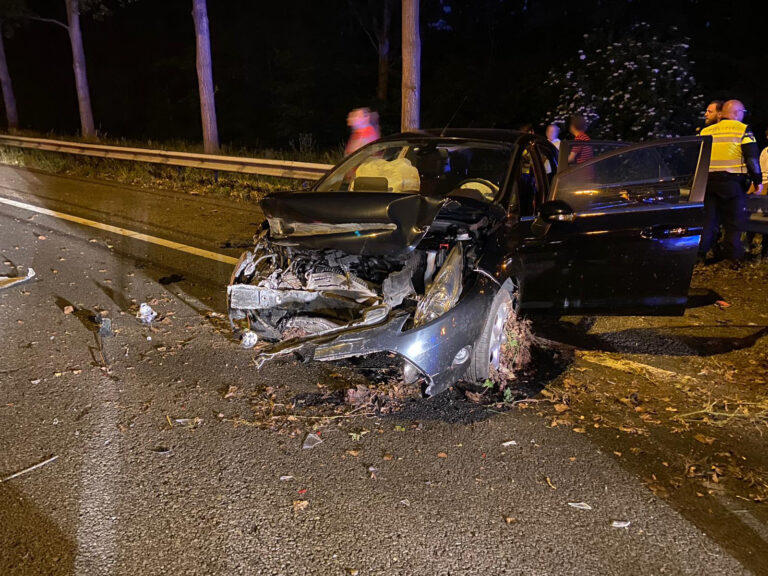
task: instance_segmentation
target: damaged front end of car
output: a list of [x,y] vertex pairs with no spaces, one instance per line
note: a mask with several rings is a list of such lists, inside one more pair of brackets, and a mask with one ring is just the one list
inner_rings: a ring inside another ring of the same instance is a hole
[[498,284],[491,275],[478,270],[480,240],[487,231],[488,219],[479,211],[466,210],[456,201],[429,198],[416,194],[358,194],[352,207],[348,195],[298,193],[265,200],[262,204],[267,219],[264,227],[256,237],[254,249],[244,253],[234,269],[228,291],[230,318],[235,330],[263,343],[257,361],[259,366],[273,357],[294,353],[307,360],[331,361],[380,353],[395,354],[401,361],[403,379],[410,384],[421,380],[423,393],[433,396],[461,378],[466,370],[472,347],[481,331]]

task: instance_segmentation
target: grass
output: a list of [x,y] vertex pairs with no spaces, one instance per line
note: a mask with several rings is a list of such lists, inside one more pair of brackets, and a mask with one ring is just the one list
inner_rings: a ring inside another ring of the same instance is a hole
[[[154,189],[167,189],[191,194],[255,202],[268,193],[299,188],[303,185],[300,180],[265,176],[251,175],[191,168],[179,167],[125,160],[98,158],[55,152],[19,148],[0,145],[0,163],[39,170],[48,173],[110,181],[132,186]],[[341,147],[329,150],[319,150],[310,135],[299,135],[299,139],[286,150],[237,148],[222,146],[221,155],[293,161],[336,164],[344,153]],[[178,140],[165,142],[102,138],[99,142],[104,145],[203,153],[202,144]],[[16,135],[56,139],[56,135],[17,131]],[[84,141],[78,138],[61,138],[70,141]]]

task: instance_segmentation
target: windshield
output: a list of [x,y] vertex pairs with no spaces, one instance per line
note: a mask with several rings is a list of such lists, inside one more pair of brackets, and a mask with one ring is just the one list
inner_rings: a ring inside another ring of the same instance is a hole
[[351,156],[333,170],[317,187],[317,191],[330,192],[351,191],[411,193],[415,192],[430,196],[467,196],[490,202],[496,198],[504,182],[512,155],[512,146],[504,144],[448,140],[447,141],[424,140],[385,141],[372,144]]

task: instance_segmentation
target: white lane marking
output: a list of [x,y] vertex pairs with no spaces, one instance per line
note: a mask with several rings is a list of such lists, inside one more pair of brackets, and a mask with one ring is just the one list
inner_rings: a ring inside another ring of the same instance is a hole
[[734,500],[729,497],[724,495],[720,496],[716,496],[717,500],[728,510],[745,525],[758,535],[761,539],[768,543],[768,527],[742,506]]
[[72,215],[9,199],[0,196],[0,203],[9,205],[18,208],[54,217],[60,219],[95,228],[134,239],[162,246],[168,248],[220,262],[235,265],[239,260],[229,256],[198,248],[150,235]]

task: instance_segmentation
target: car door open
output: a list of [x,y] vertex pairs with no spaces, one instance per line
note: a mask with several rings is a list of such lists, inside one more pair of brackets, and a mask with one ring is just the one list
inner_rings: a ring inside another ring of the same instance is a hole
[[541,208],[529,234],[518,244],[517,253],[521,308],[560,311],[586,310],[604,313],[680,314],[684,309],[703,224],[703,202],[712,140],[707,137],[686,137],[619,147],[585,162],[560,169],[553,181],[548,200]]

